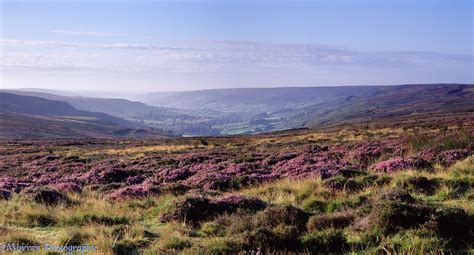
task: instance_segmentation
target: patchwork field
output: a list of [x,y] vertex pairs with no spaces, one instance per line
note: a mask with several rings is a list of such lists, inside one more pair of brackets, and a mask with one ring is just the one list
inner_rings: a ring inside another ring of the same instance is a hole
[[158,253],[213,254],[272,252],[309,254],[326,252],[412,254],[474,251],[474,116],[470,113],[453,115],[435,114],[329,127],[324,129],[304,129],[249,136],[209,137],[154,140],[13,140],[0,142],[0,243],[75,245],[96,245],[98,254],[154,254]]

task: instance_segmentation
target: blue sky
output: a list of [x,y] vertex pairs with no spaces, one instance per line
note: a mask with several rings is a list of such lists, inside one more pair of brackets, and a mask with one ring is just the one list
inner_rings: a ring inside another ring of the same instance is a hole
[[179,90],[211,88],[379,84],[442,82],[474,82],[473,37],[473,1],[400,0],[396,1],[363,0],[359,1],[180,1],[113,1],[109,0],[87,1],[0,1],[2,14],[0,35],[2,87],[37,87],[61,89],[96,89]]

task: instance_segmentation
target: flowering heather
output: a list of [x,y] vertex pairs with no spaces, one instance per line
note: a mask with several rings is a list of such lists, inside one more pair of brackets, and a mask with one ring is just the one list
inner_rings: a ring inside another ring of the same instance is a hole
[[[393,151],[383,146],[402,147],[394,145],[394,141],[381,141],[379,142],[368,142],[347,146],[304,146],[290,150],[283,150],[274,155],[269,154],[264,157],[259,157],[260,161],[236,163],[233,159],[237,155],[232,153],[187,153],[175,156],[153,157],[136,160],[102,160],[90,165],[76,162],[64,162],[59,157],[39,156],[27,165],[33,169],[25,176],[18,179],[12,179],[3,184],[8,189],[20,190],[29,183],[41,185],[47,185],[66,192],[77,192],[85,185],[103,185],[111,183],[119,183],[125,189],[120,192],[129,192],[127,187],[140,184],[151,178],[155,179],[159,186],[171,183],[179,183],[189,187],[199,187],[210,190],[221,190],[236,189],[250,185],[286,177],[293,178],[304,178],[314,176],[319,176],[326,178],[339,174],[342,170],[351,169],[366,169],[370,161]],[[397,157],[379,163],[372,167],[376,171],[388,172],[411,168],[430,168],[430,162],[435,155],[433,151],[423,151],[417,157],[407,158]],[[469,154],[464,150],[444,152],[444,162],[453,162],[464,157]],[[48,163],[47,158],[53,160]],[[273,162],[269,165],[269,158]],[[24,162],[21,167],[26,167]],[[254,153],[248,155],[258,155]]]
[[454,164],[455,162],[463,159],[466,158],[472,154],[472,153],[473,152],[468,149],[459,149],[455,150],[449,150],[441,152],[438,156],[439,161],[442,165],[447,166]]
[[138,198],[153,195],[159,194],[160,192],[159,186],[155,183],[151,181],[147,181],[145,182],[140,184],[136,184],[131,186],[127,186],[119,189],[115,191],[108,195],[109,198],[114,199],[115,199]]
[[346,154],[346,158],[362,164],[367,164],[374,160],[378,159],[386,149],[387,147],[383,146],[385,145],[380,142],[374,143],[371,143],[367,142],[350,149],[350,151]]
[[139,184],[143,182],[147,179],[147,177],[143,175],[136,175],[134,176],[129,176],[126,181],[125,183],[131,185],[135,184]]
[[115,162],[104,161],[92,167],[90,171],[83,175],[80,179],[83,181],[93,184],[105,184],[115,182],[125,182],[128,178],[137,174],[137,173],[125,169],[126,165]]
[[[454,150],[439,152],[432,148],[426,148],[422,151],[408,151],[409,145],[403,134],[398,137],[393,135],[363,140],[331,142],[327,139],[318,142],[293,138],[290,133],[272,138],[276,143],[268,144],[254,143],[259,137],[242,140],[238,137],[225,140],[209,140],[215,143],[220,143],[219,147],[168,153],[160,153],[152,152],[140,155],[121,154],[120,151],[128,152],[130,148],[161,147],[159,141],[129,141],[119,144],[115,141],[56,141],[8,144],[19,147],[13,149],[23,153],[17,155],[9,150],[3,150],[3,157],[0,161],[0,177],[9,176],[9,180],[0,180],[0,188],[17,192],[28,186],[49,186],[65,192],[78,192],[89,185],[102,186],[113,184],[115,188],[123,188],[124,194],[136,188],[139,195],[140,185],[148,180],[153,180],[156,186],[168,186],[172,184],[179,184],[186,189],[201,188],[208,190],[236,190],[252,185],[284,178],[300,179],[317,176],[329,178],[338,174],[345,170],[364,170],[371,169],[375,171],[390,172],[411,168],[430,169],[434,163],[449,165],[473,153],[462,147]],[[84,153],[89,150],[95,153],[90,156]],[[110,193],[110,188],[100,190]],[[324,136],[332,137],[330,133]],[[380,163],[372,164],[383,159]]]
[[19,192],[24,189],[32,185],[32,184],[27,182],[23,182],[13,178],[7,177],[3,177],[5,178],[0,179],[0,189],[3,189],[18,193]]
[[424,150],[419,153],[418,152],[418,157],[428,162],[435,162],[437,158],[438,154],[432,149],[426,149],[428,150]]
[[188,177],[192,176],[192,174],[189,169],[185,168],[181,168],[177,169],[165,169],[159,172],[157,175],[159,179],[166,183],[170,182],[174,182],[187,179]]
[[61,192],[68,193],[81,193],[82,191],[82,186],[75,182],[61,182],[59,183],[58,183],[51,185],[51,188]]
[[[473,189],[469,182],[473,177],[474,157],[464,158],[472,154],[472,140],[461,140],[474,136],[474,118],[454,124],[437,119],[423,124],[410,121],[406,129],[401,122],[335,127],[324,131],[300,130],[250,136],[207,138],[204,145],[199,137],[168,140],[104,140],[0,142],[0,244],[19,239],[23,243],[92,244],[105,254],[238,254],[245,250],[257,250],[262,253],[377,253],[382,246],[394,253],[465,253],[472,250],[474,241],[474,217],[467,204]],[[351,236],[363,236],[370,232],[370,238],[354,239],[347,236],[349,232]],[[404,169],[420,169],[429,171],[405,172]],[[470,132],[458,140],[460,130]]]
[[414,160],[410,158],[395,157],[395,158],[380,162],[376,164],[372,167],[373,170],[379,172],[384,172],[388,173],[412,168],[414,167]]
[[398,171],[406,169],[430,170],[431,170],[432,166],[432,163],[417,157],[411,157],[405,158],[397,157],[392,159],[378,163],[373,168],[375,171],[390,172]]

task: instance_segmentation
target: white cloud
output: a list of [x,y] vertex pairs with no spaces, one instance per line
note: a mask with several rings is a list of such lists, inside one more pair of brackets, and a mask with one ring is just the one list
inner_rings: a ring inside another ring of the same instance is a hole
[[82,31],[68,30],[54,29],[56,30],[52,30],[48,31],[51,33],[62,34],[70,35],[85,36],[101,36],[120,37],[134,37],[147,38],[151,36],[146,35],[139,35],[120,33],[103,32],[93,31]]
[[156,45],[136,44],[119,43],[109,44],[94,44],[74,43],[68,42],[46,41],[42,41],[20,40],[4,39],[0,39],[0,47],[13,47],[17,46],[42,47],[70,48],[86,48],[109,49],[127,49],[150,50],[157,50],[176,49],[180,49],[175,47],[169,47]]
[[474,82],[472,76],[474,64],[473,56],[423,52],[362,51],[337,46],[319,45],[277,44],[265,43],[221,41],[213,42],[203,42],[177,46],[120,43],[104,44],[91,44],[68,42],[46,41],[10,40],[2,39],[0,43],[1,54],[0,63],[1,73],[6,74],[12,70],[23,77],[36,77],[30,72],[53,73],[50,79],[54,82],[58,74],[79,73],[101,74],[102,79],[117,82],[118,77],[142,81],[146,86],[159,82],[181,84],[193,84],[193,88],[229,86],[263,86],[337,84],[380,84],[383,80],[385,84],[436,81]]

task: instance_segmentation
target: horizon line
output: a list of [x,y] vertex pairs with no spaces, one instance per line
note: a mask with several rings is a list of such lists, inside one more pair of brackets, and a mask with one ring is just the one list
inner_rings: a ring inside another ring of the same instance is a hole
[[333,85],[311,86],[284,86],[262,87],[242,87],[220,88],[208,88],[189,90],[168,90],[164,91],[142,90],[137,91],[133,90],[112,90],[102,89],[98,90],[92,89],[56,89],[52,88],[32,87],[14,88],[8,87],[4,87],[0,88],[0,90],[21,90],[25,91],[32,90],[46,90],[68,92],[104,92],[127,93],[162,93],[185,92],[210,91],[215,90],[234,90],[257,89],[297,89],[320,88],[328,88],[345,87],[349,88],[358,87],[376,87],[399,86],[414,86],[437,85],[474,85],[474,83],[445,82],[441,82],[437,83],[419,83],[385,84],[372,84],[344,85]]

